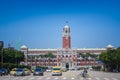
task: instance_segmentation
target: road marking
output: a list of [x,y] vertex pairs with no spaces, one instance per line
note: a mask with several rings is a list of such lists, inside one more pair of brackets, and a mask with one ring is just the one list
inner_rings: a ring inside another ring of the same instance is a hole
[[66,77],[62,78],[65,79],[66,79]]
[[79,79],[82,80],[84,80],[84,78]]
[[53,79],[58,79],[58,77],[57,77]]
[[43,79],[41,77],[37,79]]
[[50,79],[50,77],[49,77],[45,79]]
[[117,80],[119,79],[113,78],[111,79],[115,80]]
[[108,78],[104,78],[106,80],[110,80]]
[[27,78],[28,77],[24,77],[24,78],[21,79],[23,80]]
[[92,78],[88,78],[88,80],[92,80]]
[[100,80],[100,78],[95,78],[98,80]]
[[30,78],[30,80],[33,79],[35,78]]
[[72,77],[71,79],[76,79]]
[[19,78],[14,78],[14,80],[17,80]]

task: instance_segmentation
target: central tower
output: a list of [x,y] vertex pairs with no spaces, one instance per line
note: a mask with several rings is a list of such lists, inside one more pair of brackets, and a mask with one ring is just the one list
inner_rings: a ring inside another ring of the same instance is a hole
[[67,25],[65,25],[63,29],[63,33],[62,37],[63,43],[63,48],[71,48],[71,42],[70,31],[70,27]]

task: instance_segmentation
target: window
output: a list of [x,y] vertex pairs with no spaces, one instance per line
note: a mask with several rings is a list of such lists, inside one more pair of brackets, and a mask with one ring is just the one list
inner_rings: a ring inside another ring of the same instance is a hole
[[66,59],[68,56],[69,55],[66,55]]

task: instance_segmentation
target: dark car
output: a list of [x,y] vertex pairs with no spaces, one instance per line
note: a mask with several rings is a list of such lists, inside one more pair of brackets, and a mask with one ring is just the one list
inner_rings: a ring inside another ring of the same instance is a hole
[[43,72],[42,68],[36,68],[34,71],[33,75],[35,76],[36,75],[42,75],[43,77]]
[[8,75],[8,70],[5,68],[0,68],[0,75]]
[[14,74],[14,76],[25,76],[25,70],[22,68],[17,68]]

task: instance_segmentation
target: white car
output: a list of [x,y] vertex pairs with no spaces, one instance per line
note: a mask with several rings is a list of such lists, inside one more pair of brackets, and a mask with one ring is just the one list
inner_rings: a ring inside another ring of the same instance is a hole
[[90,71],[94,69],[93,68],[89,68]]
[[52,69],[48,69],[45,71],[50,72],[52,71]]

